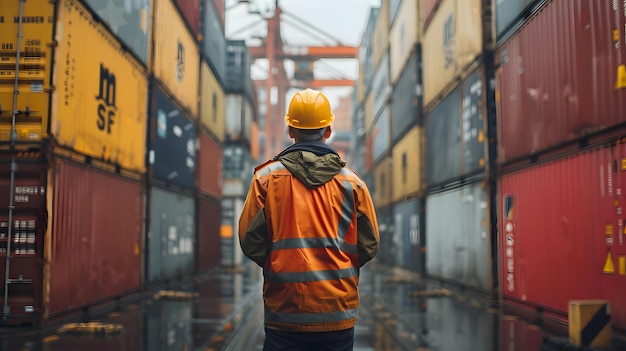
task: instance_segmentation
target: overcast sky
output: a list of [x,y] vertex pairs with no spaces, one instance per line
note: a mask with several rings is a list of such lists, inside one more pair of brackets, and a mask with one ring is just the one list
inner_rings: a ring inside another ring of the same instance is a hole
[[[338,40],[342,45],[359,46],[371,7],[380,7],[380,0],[280,0],[279,5],[284,12],[281,23],[283,40],[290,46],[329,45],[335,45]],[[268,16],[273,13],[275,0],[250,0],[250,5],[243,4],[237,5],[238,0],[226,0],[226,36],[230,39],[246,39],[249,45],[258,45],[259,41],[254,39],[254,35],[264,37],[267,31],[265,22],[257,15],[247,13],[255,10]],[[336,78],[356,79],[358,74],[358,65],[355,60],[323,60],[315,64],[316,77],[321,79]],[[336,104],[339,97],[347,94],[352,89],[348,88],[327,88],[323,91],[328,94],[332,104]],[[267,71],[265,63],[261,61],[253,66],[252,74],[254,78],[261,78],[265,76]],[[291,67],[287,66],[289,72]]]

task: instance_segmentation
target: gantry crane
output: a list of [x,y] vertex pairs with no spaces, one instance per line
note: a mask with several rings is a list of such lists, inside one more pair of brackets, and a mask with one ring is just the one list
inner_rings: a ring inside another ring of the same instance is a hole
[[[267,79],[263,80],[255,80],[255,86],[264,87],[266,92],[265,147],[265,159],[271,158],[281,150],[284,134],[284,120],[286,100],[286,94],[290,88],[302,88],[306,87],[317,88],[330,87],[353,86],[355,81],[348,79],[332,79],[316,80],[313,74],[313,63],[320,59],[353,59],[357,58],[358,47],[344,46],[339,40],[334,40],[337,44],[333,46],[317,46],[295,47],[286,45],[281,35],[281,15],[284,14],[295,19],[294,25],[302,27],[306,26],[328,37],[332,36],[309,24],[304,20],[284,11],[279,7],[278,0],[275,0],[275,10],[272,16],[266,19],[267,25],[267,36],[263,38],[261,46],[250,46],[249,50],[253,60],[264,58],[268,60],[269,69]],[[294,79],[290,79],[285,71],[284,60],[294,60],[296,67]],[[273,87],[277,90],[277,104],[273,105],[270,96]]]

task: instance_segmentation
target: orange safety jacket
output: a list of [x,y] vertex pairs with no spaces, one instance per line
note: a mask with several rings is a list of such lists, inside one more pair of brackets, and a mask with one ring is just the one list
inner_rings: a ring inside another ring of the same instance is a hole
[[256,168],[239,222],[239,239],[244,254],[263,267],[264,285],[265,327],[288,331],[331,331],[348,329],[355,325],[359,301],[358,288],[359,268],[376,255],[380,241],[375,211],[367,186],[355,172],[345,167],[345,163],[334,152],[325,153],[318,148],[311,152],[295,143],[295,151],[284,152],[274,161],[268,162]]

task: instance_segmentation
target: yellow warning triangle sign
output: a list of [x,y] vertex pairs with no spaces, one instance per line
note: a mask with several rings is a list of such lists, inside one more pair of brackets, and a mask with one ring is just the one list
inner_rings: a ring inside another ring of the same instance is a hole
[[615,269],[612,255],[610,251],[609,252],[608,250],[607,255],[603,269],[603,273],[606,274],[614,274]]

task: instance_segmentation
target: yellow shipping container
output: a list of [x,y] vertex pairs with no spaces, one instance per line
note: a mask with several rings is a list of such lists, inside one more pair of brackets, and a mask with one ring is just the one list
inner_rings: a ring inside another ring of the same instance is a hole
[[59,5],[59,14],[56,38],[58,45],[55,51],[55,74],[53,80],[56,89],[53,94],[51,132],[56,139],[57,143],[94,158],[117,164],[126,169],[141,172],[145,171],[146,130],[147,122],[147,80],[143,68],[115,39],[100,23],[96,22],[86,9],[76,0],[64,0]]
[[378,14],[372,35],[372,47],[373,67],[377,67],[388,48],[389,42],[389,0],[382,0],[381,8]]
[[[52,62],[51,52],[53,37],[54,17],[54,3],[49,1],[30,1],[0,0],[0,141],[10,141],[13,111],[18,110],[16,117],[16,136],[18,141],[37,141],[46,136],[49,115],[50,81],[50,69]],[[21,42],[19,46],[20,56],[18,79],[18,91],[16,106],[13,101],[14,95],[16,71],[16,63],[18,48],[18,34],[20,7],[23,3]]]
[[202,60],[201,79],[201,99],[200,103],[201,107],[200,119],[202,124],[208,128],[220,141],[224,141],[225,121],[224,123],[225,113],[225,95],[223,90],[218,81],[206,62]]
[[482,13],[481,0],[442,0],[423,37],[423,45],[422,49],[423,61],[424,106],[428,106],[438,95],[473,63],[482,52]]
[[422,145],[423,135],[421,127],[415,126],[392,148],[393,170],[393,196],[392,201],[397,202],[405,199],[409,196],[420,195],[423,190],[422,171],[423,160]]
[[375,190],[373,198],[374,204],[376,208],[381,208],[391,204],[393,188],[392,169],[392,159],[388,157],[382,160],[374,169],[374,188]]
[[200,61],[198,48],[194,38],[188,30],[177,10],[171,0],[155,0],[154,33],[154,74],[173,95],[194,117],[198,117],[198,96]]
[[365,125],[364,125],[366,133],[368,131],[369,131],[373,123],[374,119],[374,100],[375,94],[374,94],[371,89],[368,95],[366,95],[364,107],[364,121]]
[[400,7],[389,33],[390,67],[390,76],[392,85],[396,83],[402,71],[414,50],[416,45],[420,41],[419,16],[419,7],[417,1],[402,1]]

